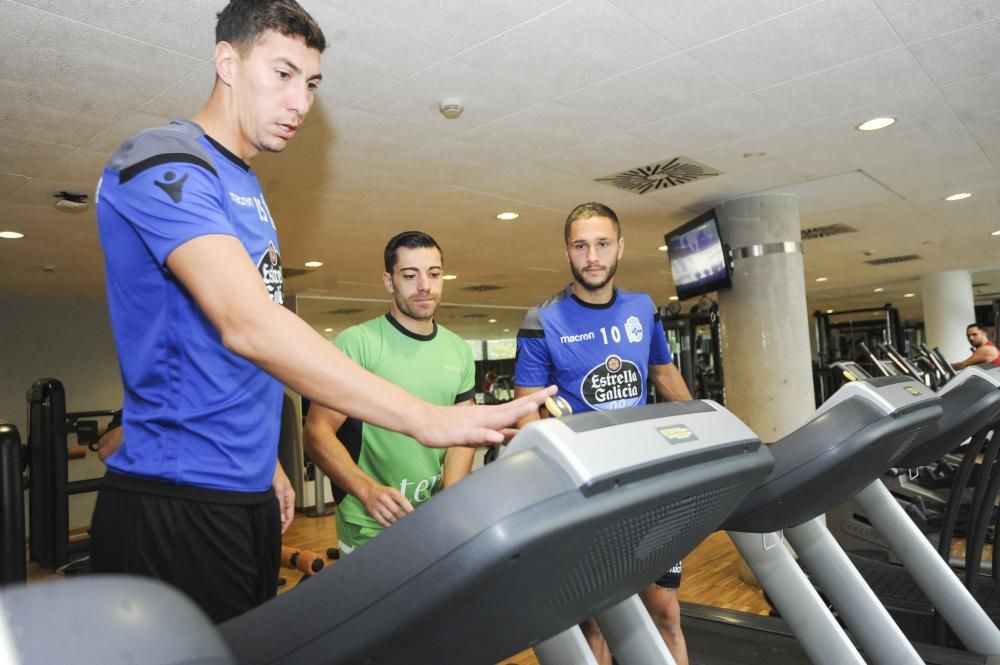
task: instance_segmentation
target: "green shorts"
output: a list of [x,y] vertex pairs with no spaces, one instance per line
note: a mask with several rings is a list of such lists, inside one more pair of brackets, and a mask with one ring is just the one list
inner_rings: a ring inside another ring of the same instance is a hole
[[342,554],[348,554],[382,532],[384,528],[379,526],[360,525],[342,521],[339,511],[336,516],[336,529],[338,541],[338,547]]

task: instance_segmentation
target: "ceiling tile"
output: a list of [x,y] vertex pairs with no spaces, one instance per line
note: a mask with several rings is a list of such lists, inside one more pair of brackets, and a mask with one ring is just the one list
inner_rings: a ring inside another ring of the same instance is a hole
[[970,198],[953,201],[946,201],[945,197],[958,192],[953,189],[942,189],[927,192],[921,196],[912,199],[914,205],[925,212],[943,221],[950,221],[958,219],[988,219],[995,223],[1000,224],[1000,220],[996,219],[996,205],[1000,198],[1000,182],[995,178],[991,178],[985,181],[977,183],[969,182],[961,189],[974,195]]
[[668,153],[658,145],[627,132],[620,132],[581,144],[565,150],[534,158],[532,161],[567,173],[577,174],[588,179],[593,179],[677,156],[677,153]]
[[520,80],[535,93],[549,98],[567,93],[621,73],[676,52],[677,48],[605,0],[575,0],[456,56],[461,60],[484,71],[495,73],[512,80]]
[[307,136],[297,137],[300,142],[323,146],[325,150],[336,152],[338,158],[374,165],[396,158],[405,153],[428,145],[447,137],[445,133],[378,116],[350,107],[341,107],[333,114],[332,126],[322,123],[314,123],[305,129]]
[[767,20],[816,2],[816,0],[755,0],[751,2],[733,2],[729,0],[702,0],[695,2],[680,0],[611,0],[620,8],[679,47],[686,50],[707,42],[750,27]]
[[769,133],[788,126],[788,122],[756,100],[748,97],[740,97],[730,99],[662,121],[633,129],[630,133],[661,147],[665,157],[699,151],[761,134]]
[[18,0],[23,3],[86,25],[97,27],[103,32],[110,32],[198,58],[210,57],[214,37],[215,14],[222,7],[221,3],[206,3],[200,0],[177,0],[167,3],[143,1],[137,2],[67,2],[63,0]]
[[[800,129],[851,160],[858,168],[876,164],[899,163],[911,160],[916,156],[926,156],[932,150],[952,150],[969,147],[972,142],[968,132],[938,92],[928,91],[831,116],[816,121],[800,124]],[[883,130],[864,132],[855,129],[861,122],[879,116],[891,116],[897,118],[897,123]]]
[[[39,214],[58,213],[57,219],[70,218],[76,219],[81,218],[81,214],[57,211],[54,207],[55,200],[54,196],[57,192],[65,191],[87,195],[92,204],[97,182],[96,177],[92,182],[84,178],[61,179],[45,178],[40,177],[32,179],[6,197],[5,205],[26,206],[33,206],[37,208],[34,212]],[[24,215],[26,208],[19,208]],[[92,213],[82,213],[92,215]]]
[[824,213],[842,209],[869,205],[899,198],[896,194],[860,172],[854,171],[794,185],[772,189],[768,193],[796,194],[799,199],[800,216],[806,216]]
[[92,193],[110,157],[111,152],[77,149],[47,167],[40,172],[39,177],[69,183],[85,183],[89,187],[82,193]]
[[578,112],[571,107],[551,102],[546,102],[509,115],[461,134],[457,138],[464,141],[487,147],[497,152],[526,157],[533,157],[567,149],[582,142],[600,138],[617,131],[612,127],[591,115]]
[[1000,141],[996,141],[996,142],[981,144],[981,146],[984,152],[994,165],[994,167],[1000,172]]
[[867,170],[871,176],[896,192],[908,197],[918,196],[929,191],[964,191],[969,184],[981,182],[996,176],[996,170],[980,150],[961,150],[961,151],[936,154],[934,160],[914,160],[904,164],[895,164],[882,167],[874,167]]
[[822,145],[813,138],[798,129],[785,129],[758,135],[691,154],[692,158],[730,175],[751,175],[768,170],[782,162],[806,158],[811,154],[821,152]]
[[68,146],[31,140],[12,135],[0,133],[0,172],[23,176],[36,176],[44,169],[57,161],[74,148]]
[[0,197],[8,195],[14,190],[24,185],[31,179],[27,176],[5,173],[0,172]]
[[523,162],[515,156],[497,153],[490,148],[450,138],[407,153],[383,163],[381,167],[393,173],[405,173],[408,181],[422,183],[426,186],[434,184],[465,184],[486,174],[507,168],[516,168]]
[[25,82],[36,80],[40,72],[45,72],[45,88],[57,91],[79,113],[87,113],[88,109],[80,104],[83,99],[93,103],[89,112],[106,114],[113,111],[115,118],[147,101],[164,87],[182,78],[199,64],[199,60],[98,29],[15,3],[4,2],[4,20],[0,25],[0,43],[4,44],[5,56],[0,62],[0,79]]
[[933,84],[907,49],[896,48],[762,90],[752,94],[755,99],[780,112],[794,122],[805,122],[933,88]]
[[332,4],[367,20],[401,32],[409,38],[452,54],[459,52],[503,33],[550,10],[566,0],[460,0],[384,0],[374,3],[367,0],[333,0]]
[[[423,71],[362,100],[353,106],[370,113],[413,124],[450,135],[458,134],[527,107],[540,100],[531,96],[528,92],[482,70],[454,60],[448,60]],[[439,102],[446,97],[459,97],[466,108],[460,118],[448,120],[439,112]]]
[[753,170],[740,176],[748,191],[793,185],[852,171],[856,168],[851,161],[834,152],[819,149],[807,156],[780,161],[771,162],[766,157],[760,160],[750,160],[753,164]]
[[558,103],[601,116],[618,127],[625,129],[661,120],[738,95],[739,91],[689,55],[678,53],[559,98]]
[[[331,107],[354,103],[441,61],[446,56],[442,49],[418,43],[407,29],[395,31],[393,26],[408,25],[397,21],[380,25],[314,1],[314,16],[324,30],[329,45],[322,58],[323,81],[319,89],[319,95]],[[386,9],[386,3],[366,3],[370,14],[377,14],[379,9]]]
[[970,79],[957,83],[941,87],[941,93],[953,108],[960,118],[968,118],[995,111],[1000,111],[1000,72]]
[[160,87],[160,91],[139,107],[139,111],[156,116],[170,118],[190,118],[203,106],[209,97],[215,80],[215,69],[214,62],[210,60],[199,64],[185,76],[172,84]]
[[877,8],[868,0],[831,0],[810,5],[692,50],[690,54],[745,91],[750,91],[779,83],[899,46],[900,41]]
[[997,139],[1000,135],[1000,111],[966,119],[965,123],[973,137],[981,143],[987,143]]
[[928,2],[924,0],[874,0],[896,30],[906,43],[911,43],[1000,17],[1000,5],[994,0],[947,0],[947,2]]
[[470,189],[567,212],[580,203],[593,200],[601,200],[613,205],[614,200],[628,194],[602,184],[566,174],[547,167],[534,164],[525,165],[493,173],[469,181],[464,185]]
[[910,49],[935,83],[944,85],[1000,71],[1000,18],[991,21],[945,34],[911,45]]

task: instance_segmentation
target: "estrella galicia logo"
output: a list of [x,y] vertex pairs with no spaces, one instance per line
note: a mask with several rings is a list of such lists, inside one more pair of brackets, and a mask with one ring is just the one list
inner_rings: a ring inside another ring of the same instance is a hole
[[643,396],[643,380],[637,364],[616,355],[609,355],[603,362],[590,370],[582,380],[580,388],[581,399],[594,409],[605,410],[635,406],[641,403]]
[[168,171],[163,175],[164,182],[157,180],[153,183],[167,194],[175,204],[180,203],[182,199],[182,189],[189,175],[186,172],[179,180],[173,171]]
[[283,304],[283,276],[280,255],[272,242],[269,241],[267,250],[262,255],[257,265],[258,270],[270,297],[276,304]]

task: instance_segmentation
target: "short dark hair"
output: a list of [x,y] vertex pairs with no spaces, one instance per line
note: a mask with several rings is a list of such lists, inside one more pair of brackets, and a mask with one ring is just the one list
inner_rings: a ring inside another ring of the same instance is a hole
[[979,328],[982,332],[987,333],[988,333],[986,327],[978,323],[975,322],[970,324],[966,327],[967,332],[970,328],[976,327],[974,328]]
[[302,8],[296,0],[231,0],[227,6],[217,14],[216,42],[227,42],[233,45],[240,53],[245,55],[266,31],[272,30],[288,37],[301,37],[307,46],[322,53],[326,47],[325,36],[317,23],[306,10]]
[[436,248],[441,255],[443,262],[443,252],[437,242],[428,234],[418,231],[406,231],[396,235],[389,240],[384,251],[384,256],[385,272],[392,273],[397,260],[397,250],[400,248],[416,249],[421,248]]
[[567,217],[564,228],[564,240],[567,244],[568,242],[573,221],[588,219],[594,217],[605,217],[611,219],[613,223],[616,235],[620,237],[621,233],[619,220],[615,212],[609,207],[604,204],[597,202],[590,202],[579,205],[571,211]]

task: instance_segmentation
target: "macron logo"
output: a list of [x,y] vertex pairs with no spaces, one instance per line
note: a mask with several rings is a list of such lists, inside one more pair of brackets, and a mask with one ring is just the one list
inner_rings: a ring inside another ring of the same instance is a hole
[[595,332],[589,332],[577,335],[568,335],[560,337],[560,343],[566,344],[579,342],[592,340],[596,338]]

